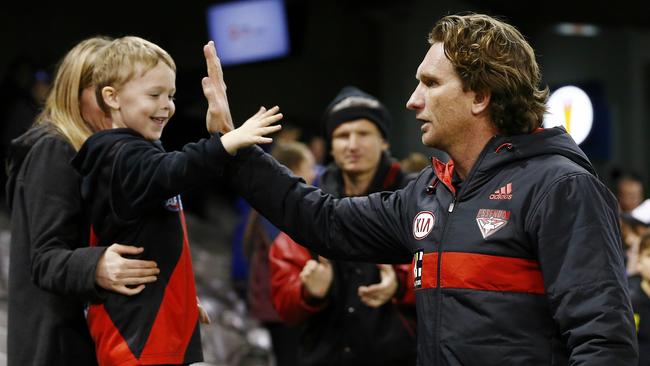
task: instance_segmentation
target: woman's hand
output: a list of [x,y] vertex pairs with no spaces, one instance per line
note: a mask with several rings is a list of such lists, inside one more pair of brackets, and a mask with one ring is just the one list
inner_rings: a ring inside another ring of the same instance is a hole
[[108,247],[98,261],[95,274],[95,282],[104,289],[125,295],[131,296],[139,293],[145,288],[145,284],[156,281],[160,271],[155,262],[144,260],[123,258],[124,255],[136,255],[142,252],[143,248],[118,244],[117,243]]

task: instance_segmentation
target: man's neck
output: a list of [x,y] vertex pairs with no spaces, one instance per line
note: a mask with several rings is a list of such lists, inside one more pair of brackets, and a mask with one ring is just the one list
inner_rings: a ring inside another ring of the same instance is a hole
[[366,172],[354,174],[350,174],[342,171],[342,175],[344,187],[344,192],[346,196],[359,196],[367,194],[368,190],[376,172],[378,167],[376,167],[373,170]]
[[468,131],[461,142],[451,145],[447,152],[454,162],[454,169],[462,180],[466,180],[470,172],[482,151],[493,136],[497,134],[496,128],[494,128],[491,122],[486,121],[483,123],[477,123],[472,131]]

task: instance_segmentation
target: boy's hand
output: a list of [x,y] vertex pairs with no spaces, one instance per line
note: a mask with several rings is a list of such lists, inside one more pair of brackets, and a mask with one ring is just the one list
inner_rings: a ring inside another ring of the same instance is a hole
[[279,111],[279,107],[277,106],[267,110],[263,107],[253,116],[237,129],[227,133],[221,137],[221,141],[225,149],[230,155],[234,155],[241,148],[247,147],[256,144],[266,144],[272,142],[272,138],[264,136],[280,130],[282,125],[270,125],[282,119],[283,115]]
[[208,109],[206,117],[206,125],[208,132],[213,133],[221,132],[225,134],[233,130],[234,126],[230,112],[226,92],[226,86],[223,77],[223,72],[221,67],[220,60],[217,56],[215,47],[213,41],[209,41],[203,48],[204,55],[206,60],[208,76],[202,79],[202,84],[204,95],[208,102]]

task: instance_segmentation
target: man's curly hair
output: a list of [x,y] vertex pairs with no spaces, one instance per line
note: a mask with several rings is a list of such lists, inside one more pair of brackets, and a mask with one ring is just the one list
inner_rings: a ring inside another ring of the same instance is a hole
[[463,83],[464,90],[471,90],[478,93],[491,92],[491,99],[489,109],[493,122],[501,134],[506,135],[529,133],[541,126],[546,108],[545,104],[549,94],[548,87],[539,88],[541,76],[533,50],[520,32],[514,27],[490,16],[472,13],[460,15],[449,15],[438,21],[429,35],[429,44],[443,43],[445,54],[454,67]]

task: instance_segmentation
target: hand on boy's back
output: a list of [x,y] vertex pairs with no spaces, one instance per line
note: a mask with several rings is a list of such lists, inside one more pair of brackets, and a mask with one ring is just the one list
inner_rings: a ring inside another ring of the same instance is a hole
[[206,61],[208,76],[202,79],[202,84],[204,95],[208,102],[208,108],[206,116],[206,125],[208,132],[213,133],[220,132],[224,134],[233,130],[234,126],[230,112],[226,92],[226,86],[223,77],[223,73],[220,62],[215,50],[214,42],[210,41],[204,46],[203,50]]
[[240,149],[256,144],[267,144],[273,142],[272,138],[266,136],[280,130],[282,125],[271,125],[282,119],[283,115],[279,111],[279,107],[276,106],[268,110],[265,107],[261,107],[258,112],[236,129],[223,135],[221,141],[225,149],[230,155],[234,155]]

